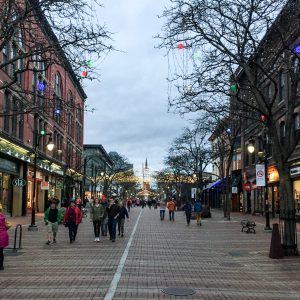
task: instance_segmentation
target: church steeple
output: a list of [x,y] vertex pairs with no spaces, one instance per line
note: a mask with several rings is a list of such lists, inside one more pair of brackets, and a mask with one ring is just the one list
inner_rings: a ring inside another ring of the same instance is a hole
[[145,168],[146,169],[148,169],[148,164],[147,159],[146,157]]

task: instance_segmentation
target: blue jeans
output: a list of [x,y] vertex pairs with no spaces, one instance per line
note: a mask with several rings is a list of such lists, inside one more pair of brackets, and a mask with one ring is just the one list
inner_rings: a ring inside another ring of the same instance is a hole
[[111,240],[115,240],[116,238],[116,228],[117,220],[111,217],[109,217],[108,220],[108,227],[110,238]]
[[75,240],[77,233],[78,225],[75,225],[77,224],[73,222],[69,222],[69,235],[70,241],[75,241]]
[[164,220],[165,214],[165,210],[160,210],[160,216],[161,220]]
[[174,211],[169,211],[169,215],[170,221],[173,220],[174,222]]

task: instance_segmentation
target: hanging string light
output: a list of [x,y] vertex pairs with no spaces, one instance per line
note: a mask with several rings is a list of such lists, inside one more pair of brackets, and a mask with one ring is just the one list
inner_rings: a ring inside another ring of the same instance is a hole
[[88,71],[86,70],[84,71],[82,71],[81,76],[84,78],[86,78],[88,74]]

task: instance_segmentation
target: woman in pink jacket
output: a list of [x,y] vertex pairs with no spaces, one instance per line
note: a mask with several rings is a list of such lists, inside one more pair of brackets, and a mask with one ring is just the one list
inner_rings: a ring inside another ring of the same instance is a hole
[[5,216],[3,212],[3,209],[0,203],[0,270],[4,270],[3,264],[4,258],[4,251],[3,253],[4,248],[8,246],[9,242],[9,240],[6,225],[6,220]]

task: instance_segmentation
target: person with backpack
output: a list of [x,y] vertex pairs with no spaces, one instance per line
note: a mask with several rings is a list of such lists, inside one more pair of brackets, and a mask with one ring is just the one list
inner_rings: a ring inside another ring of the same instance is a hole
[[198,226],[202,226],[201,220],[202,208],[202,204],[200,200],[201,199],[197,199],[194,205],[194,211],[196,215],[196,221]]
[[176,206],[176,205],[173,199],[172,199],[167,203],[167,207],[169,211],[169,219],[170,221],[174,221],[174,214]]
[[69,233],[70,243],[72,243],[75,241],[77,233],[78,227],[81,221],[81,212],[79,208],[77,206],[76,208],[75,202],[73,199],[70,204],[70,205],[66,211],[64,216],[63,223],[65,226],[69,228]]
[[192,206],[190,202],[191,201],[187,201],[183,208],[185,212],[186,216],[187,224],[189,227],[191,218],[192,212]]

